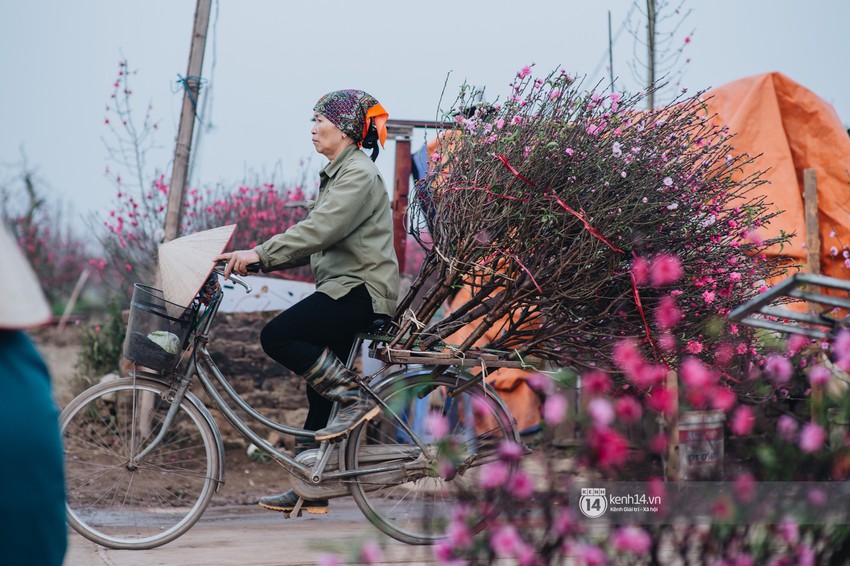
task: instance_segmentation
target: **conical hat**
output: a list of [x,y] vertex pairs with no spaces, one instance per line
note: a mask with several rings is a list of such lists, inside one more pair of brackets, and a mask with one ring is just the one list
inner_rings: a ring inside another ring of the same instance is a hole
[[21,329],[34,327],[44,324],[50,319],[51,313],[49,305],[43,293],[41,285],[30,264],[13,237],[4,226],[0,225],[0,262],[7,268],[6,275],[0,278],[0,328],[9,329]]
[[224,251],[237,225],[229,225],[184,236],[160,245],[158,263],[163,294],[166,300],[184,307],[189,307],[211,273],[214,266],[212,259]]

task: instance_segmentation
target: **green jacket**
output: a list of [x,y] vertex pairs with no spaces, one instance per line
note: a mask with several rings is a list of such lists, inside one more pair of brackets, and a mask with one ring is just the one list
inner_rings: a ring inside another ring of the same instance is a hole
[[316,279],[316,290],[336,299],[341,298],[358,285],[365,283],[371,297],[375,313],[393,315],[397,304],[399,284],[398,264],[394,249],[392,217],[384,182],[378,169],[368,156],[352,144],[346,148],[321,171],[319,192],[314,206],[306,218],[281,234],[276,235],[255,248],[265,272],[307,263],[308,256]]

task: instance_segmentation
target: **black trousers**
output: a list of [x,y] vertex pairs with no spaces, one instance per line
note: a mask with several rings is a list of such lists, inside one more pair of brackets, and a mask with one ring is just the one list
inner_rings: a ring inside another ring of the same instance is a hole
[[[370,325],[376,317],[373,310],[371,298],[365,285],[360,285],[341,298],[336,300],[320,292],[314,293],[283,312],[268,323],[261,332],[261,344],[267,355],[295,373],[302,376],[316,362],[325,348],[329,348],[342,362],[346,362],[356,334]],[[308,384],[307,391],[309,409],[304,428],[308,430],[318,430],[326,426],[333,403],[320,395]]]

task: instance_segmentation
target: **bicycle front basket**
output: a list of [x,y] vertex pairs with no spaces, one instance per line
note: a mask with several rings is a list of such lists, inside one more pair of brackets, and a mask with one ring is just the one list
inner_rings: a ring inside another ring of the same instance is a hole
[[197,312],[195,306],[185,307],[170,302],[165,299],[162,291],[145,285],[135,284],[127,327],[127,331],[123,347],[125,357],[135,363],[148,368],[165,372],[173,370],[180,359],[182,350],[186,348],[190,332]]

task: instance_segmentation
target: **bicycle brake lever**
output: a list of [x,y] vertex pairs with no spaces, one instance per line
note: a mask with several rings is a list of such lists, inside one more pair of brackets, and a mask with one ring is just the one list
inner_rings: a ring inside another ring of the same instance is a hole
[[246,294],[252,292],[252,288],[250,284],[249,284],[237,274],[231,273],[230,278],[233,282],[245,288]]
[[[246,294],[252,292],[252,287],[242,277],[232,272],[229,279],[246,289]],[[213,272],[224,278],[224,263],[220,263],[214,267]],[[248,272],[258,272],[260,268],[260,263],[257,263],[248,265]]]

